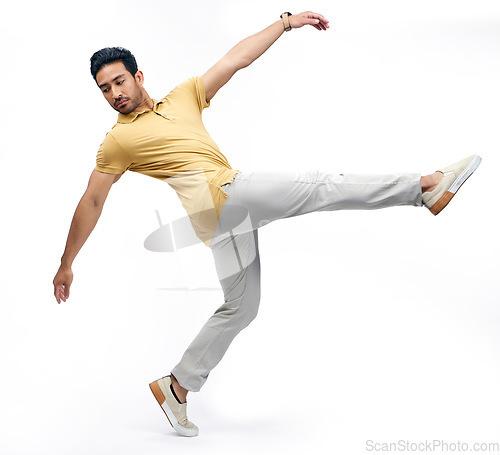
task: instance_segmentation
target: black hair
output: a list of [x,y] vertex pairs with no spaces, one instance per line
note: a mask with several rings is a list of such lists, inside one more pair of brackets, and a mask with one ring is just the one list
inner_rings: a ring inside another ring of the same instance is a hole
[[127,49],[120,47],[106,47],[94,53],[90,60],[90,68],[92,76],[96,81],[96,76],[100,69],[105,66],[116,61],[122,61],[126,69],[134,76],[138,69],[136,60],[133,54]]

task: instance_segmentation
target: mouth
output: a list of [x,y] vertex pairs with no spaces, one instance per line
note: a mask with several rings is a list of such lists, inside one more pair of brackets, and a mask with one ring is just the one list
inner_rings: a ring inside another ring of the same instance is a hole
[[128,101],[128,99],[123,99],[119,100],[119,101],[115,103],[115,107],[118,108],[120,108],[124,106]]

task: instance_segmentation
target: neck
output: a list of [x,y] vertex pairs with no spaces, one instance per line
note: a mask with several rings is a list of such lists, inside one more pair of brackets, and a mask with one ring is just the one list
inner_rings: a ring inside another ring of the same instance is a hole
[[152,110],[154,104],[152,100],[148,94],[144,89],[143,91],[143,95],[141,103],[140,103],[134,111],[135,112],[147,110],[147,109]]

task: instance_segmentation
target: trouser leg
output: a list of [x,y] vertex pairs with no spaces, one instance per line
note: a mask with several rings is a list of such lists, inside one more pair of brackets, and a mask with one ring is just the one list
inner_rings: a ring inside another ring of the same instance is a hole
[[[298,173],[282,173],[260,172],[236,174],[232,183],[224,188],[229,195],[221,214],[218,228],[212,244],[229,235],[228,228],[237,233],[258,228],[274,220],[301,215],[309,212],[355,209],[368,210],[403,205],[422,206],[422,197],[420,179],[420,174],[366,175],[340,174],[329,174],[317,171]],[[241,213],[234,208],[244,208],[248,215],[249,222],[241,222]]]
[[219,363],[235,336],[253,320],[257,314],[260,298],[260,262],[258,248],[258,237],[257,230],[231,236],[211,247],[219,279],[224,295],[224,304],[211,316],[185,352],[180,362],[172,371],[181,386],[190,391],[199,391],[206,380],[211,370]]

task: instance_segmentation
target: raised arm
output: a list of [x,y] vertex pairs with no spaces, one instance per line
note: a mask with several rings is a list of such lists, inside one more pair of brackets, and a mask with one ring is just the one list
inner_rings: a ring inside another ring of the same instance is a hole
[[[281,36],[284,31],[284,25],[282,20],[280,19],[261,31],[244,39],[235,46],[220,60],[202,76],[205,88],[206,99],[208,103],[221,87],[226,84],[237,71],[248,66],[259,57]],[[300,28],[305,25],[310,25],[319,30],[325,30],[329,27],[328,23],[329,21],[320,14],[308,11],[295,15],[289,16],[289,23],[292,29],[296,28]]]
[[65,301],[69,296],[70,287],[73,279],[73,274],[71,268],[74,259],[94,228],[100,216],[104,204],[112,184],[120,178],[121,174],[107,174],[94,170],[91,175],[88,186],[77,207],[70,227],[65,250],[61,259],[61,264],[57,273],[53,281],[54,287],[54,295],[59,304],[61,300]]

